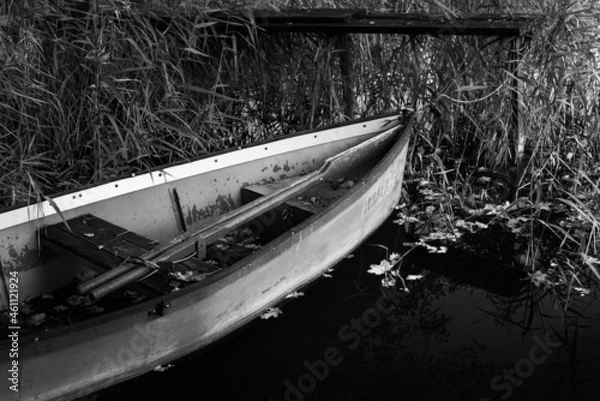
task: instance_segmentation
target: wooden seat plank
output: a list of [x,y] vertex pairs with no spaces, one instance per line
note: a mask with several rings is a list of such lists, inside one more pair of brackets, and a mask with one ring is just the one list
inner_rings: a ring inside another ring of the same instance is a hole
[[149,250],[158,244],[158,241],[150,239],[131,231],[90,214],[81,216],[82,221],[89,225],[103,230],[117,237],[135,245],[144,248],[145,250]]
[[[62,222],[54,225],[48,226],[41,230],[43,246],[52,249],[62,249],[90,262],[86,264],[86,268],[91,267],[100,274],[115,268],[131,258],[144,254],[148,250],[115,235],[112,233],[128,231],[110,223],[106,224],[100,223],[101,219],[87,214],[67,221],[68,226],[72,231]],[[142,293],[147,294],[150,289],[154,295],[170,292],[172,288],[163,280],[159,277],[151,276],[139,284],[146,290]],[[146,239],[141,243],[148,244],[153,240]],[[98,225],[108,227],[110,231],[98,227]],[[135,238],[145,238],[137,234]],[[140,286],[134,284],[138,291]],[[88,224],[92,220],[94,224]]]
[[85,242],[91,243],[99,249],[112,253],[125,259],[134,256],[138,256],[147,251],[143,248],[123,240],[108,232],[86,223],[84,219],[78,218],[68,220],[68,226],[72,231],[68,230],[67,226],[63,224],[59,224],[57,228],[67,232],[72,235],[77,237]]

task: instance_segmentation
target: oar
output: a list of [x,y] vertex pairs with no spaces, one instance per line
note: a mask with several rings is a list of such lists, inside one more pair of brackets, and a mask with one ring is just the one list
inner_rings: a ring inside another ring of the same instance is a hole
[[319,169],[303,176],[288,187],[277,190],[272,193],[254,200],[219,217],[217,221],[196,231],[190,230],[175,237],[168,242],[140,256],[142,264],[126,263],[79,286],[78,290],[82,293],[89,292],[92,299],[98,299],[115,290],[140,279],[146,276],[158,267],[158,263],[171,260],[192,247],[197,243],[208,244],[232,231],[241,225],[280,205],[297,196],[324,180],[337,175],[348,169],[348,165],[357,164],[365,156],[369,154],[372,147],[395,134],[400,126],[395,126],[355,146],[327,159]]

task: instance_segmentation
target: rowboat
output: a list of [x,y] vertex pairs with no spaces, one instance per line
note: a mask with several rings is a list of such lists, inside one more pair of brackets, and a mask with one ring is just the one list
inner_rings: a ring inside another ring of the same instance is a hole
[[48,400],[77,398],[139,375],[209,345],[271,309],[296,290],[321,277],[332,266],[345,257],[390,216],[400,196],[412,118],[408,113],[378,116],[299,133],[201,157],[192,161],[168,166],[140,175],[127,177],[46,198],[43,202],[14,208],[0,212],[0,258],[4,282],[0,284],[1,324],[9,334],[0,341],[0,370],[9,377],[0,388],[1,400]]

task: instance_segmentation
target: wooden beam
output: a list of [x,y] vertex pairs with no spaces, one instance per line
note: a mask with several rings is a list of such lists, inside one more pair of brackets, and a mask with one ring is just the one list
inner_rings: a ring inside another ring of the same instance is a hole
[[380,12],[368,12],[364,10],[348,10],[315,9],[311,10],[271,11],[254,11],[254,20],[258,26],[268,32],[320,32],[329,34],[358,33],[425,35],[443,36],[448,35],[475,35],[508,37],[521,35],[523,26],[533,18],[528,15],[522,15],[512,16],[500,14],[489,14],[465,16],[451,19],[440,15],[424,15],[408,13]]

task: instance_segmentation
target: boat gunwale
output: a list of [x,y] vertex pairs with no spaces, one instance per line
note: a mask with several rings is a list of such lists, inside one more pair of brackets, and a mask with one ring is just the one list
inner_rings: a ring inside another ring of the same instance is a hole
[[[327,215],[335,215],[337,210],[341,208],[344,203],[356,201],[367,191],[379,182],[375,178],[383,175],[393,161],[397,158],[407,144],[415,117],[411,117],[410,121],[397,127],[401,132],[395,134],[395,139],[386,153],[381,159],[361,180],[360,184],[350,188],[344,196],[336,200],[321,211],[288,230],[251,254],[230,266],[201,281],[191,284],[178,291],[164,294],[118,310],[44,332],[29,333],[21,335],[19,341],[22,347],[29,344],[52,339],[75,332],[101,326],[111,321],[117,321],[128,316],[134,316],[143,311],[147,312],[161,302],[169,304],[173,301],[188,297],[197,302],[230,284],[227,277],[237,273],[245,275],[260,267],[260,263],[254,263],[264,257],[298,234],[317,222]],[[185,308],[188,302],[182,301],[174,310],[172,304],[165,314]],[[9,340],[3,338],[0,342],[0,350],[10,346]],[[261,312],[257,312],[247,316],[245,322],[254,318]],[[282,300],[278,299],[274,304]],[[315,279],[311,278],[308,282]]]
[[[53,200],[101,186],[123,181],[133,178],[160,173],[173,168],[190,164],[207,159],[237,151],[250,149],[268,144],[298,137],[336,129],[384,119],[398,117],[399,113],[390,112],[334,124],[296,132],[276,137],[255,142],[248,143],[237,147],[228,148],[213,152],[205,153],[189,159],[161,165],[154,167],[148,171],[133,175],[129,174],[125,174],[98,182],[85,185],[73,189],[52,193],[46,197]],[[48,200],[32,203],[24,201],[17,204],[0,209],[0,216],[13,212],[19,209],[28,209],[36,207],[42,207]],[[0,231],[22,224],[45,218],[53,214],[53,213],[31,217],[27,220],[4,226],[0,225]],[[160,180],[156,185],[167,183],[171,183],[184,178],[177,178],[172,181],[168,181]],[[72,208],[82,207],[102,200],[76,206]],[[129,192],[136,192],[147,188],[138,188]],[[118,194],[114,196],[122,196],[126,194]]]

